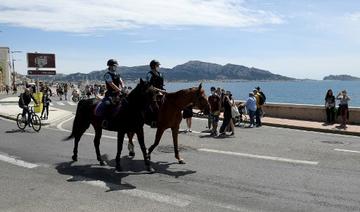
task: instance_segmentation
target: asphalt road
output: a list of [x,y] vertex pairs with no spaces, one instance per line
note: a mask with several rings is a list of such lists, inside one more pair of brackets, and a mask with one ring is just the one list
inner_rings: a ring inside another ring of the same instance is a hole
[[[114,172],[116,148],[116,133],[104,132],[101,142],[101,152],[109,165],[102,167],[98,165],[92,142],[93,138],[93,130],[89,129],[88,134],[83,136],[79,146],[79,162],[71,162],[73,143],[60,141],[68,135],[72,125],[72,120],[64,121],[55,127],[43,128],[38,134],[30,130],[23,132],[18,131],[14,122],[0,118],[0,211],[205,211],[360,211],[360,146],[359,137],[344,136],[268,127],[250,129],[236,128],[235,136],[223,138],[213,138],[202,132],[205,128],[207,120],[193,119],[193,133],[183,133],[179,134],[181,155],[187,163],[183,165],[177,164],[173,152],[170,131],[166,131],[159,146],[152,155],[152,165],[156,172],[150,175],[145,171],[139,147],[136,145],[136,156],[132,159],[127,157],[126,141],[124,145],[122,163],[124,171],[120,173]],[[155,130],[145,127],[147,148],[154,141]],[[61,109],[75,110],[75,106],[65,106]]]

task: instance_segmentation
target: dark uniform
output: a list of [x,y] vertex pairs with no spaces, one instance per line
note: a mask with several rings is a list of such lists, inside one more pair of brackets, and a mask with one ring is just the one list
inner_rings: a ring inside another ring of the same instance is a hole
[[155,71],[157,73],[154,73],[154,71],[150,71],[147,74],[147,81],[152,85],[157,88],[164,90],[164,80],[163,75],[159,72]]

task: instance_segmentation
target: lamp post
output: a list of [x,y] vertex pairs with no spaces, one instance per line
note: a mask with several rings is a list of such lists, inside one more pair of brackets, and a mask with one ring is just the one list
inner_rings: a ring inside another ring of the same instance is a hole
[[14,59],[14,55],[12,54],[17,53],[22,53],[22,51],[11,51],[12,61],[13,76],[13,86],[17,86],[15,85],[16,81],[16,76],[15,67],[14,63],[15,65],[14,61],[16,61],[16,59]]

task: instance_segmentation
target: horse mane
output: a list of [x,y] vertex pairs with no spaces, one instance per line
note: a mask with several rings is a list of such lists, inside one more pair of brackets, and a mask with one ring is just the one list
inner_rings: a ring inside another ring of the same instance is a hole
[[166,98],[176,98],[176,97],[185,95],[192,92],[197,92],[197,87],[190,87],[192,88],[183,89],[175,92],[171,92],[166,94]]

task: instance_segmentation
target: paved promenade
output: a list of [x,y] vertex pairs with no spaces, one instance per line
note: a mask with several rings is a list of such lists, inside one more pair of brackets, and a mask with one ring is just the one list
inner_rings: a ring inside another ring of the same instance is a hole
[[[348,125],[346,129],[339,128],[339,124],[330,125],[326,125],[322,122],[308,121],[289,119],[266,117],[262,118],[263,125],[288,128],[297,129],[330,133],[350,135],[360,136],[360,125]],[[15,120],[17,115],[22,110],[17,106],[18,98],[14,96],[8,97],[2,95],[0,99],[0,117],[8,118]],[[70,117],[74,113],[67,110],[63,110],[58,108],[59,106],[63,106],[67,104],[76,107],[76,104],[73,102],[63,101],[55,102],[51,103],[50,111],[50,115],[48,120],[44,120],[43,122],[45,125],[54,123],[63,119]]]

